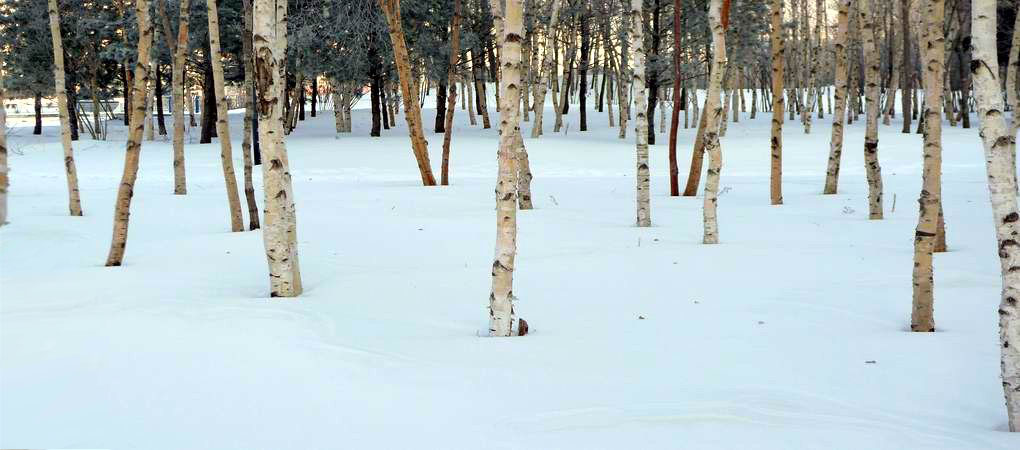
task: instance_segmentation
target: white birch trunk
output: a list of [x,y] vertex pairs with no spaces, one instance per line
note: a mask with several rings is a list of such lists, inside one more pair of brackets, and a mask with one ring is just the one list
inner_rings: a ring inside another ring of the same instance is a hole
[[562,0],[553,0],[550,21],[546,33],[545,52],[542,63],[540,78],[537,88],[533,90],[534,94],[535,116],[532,126],[531,137],[538,138],[543,133],[543,125],[544,107],[546,94],[551,72],[556,69],[553,64],[554,60],[553,47],[553,41],[555,37],[555,30],[559,20],[559,11]]
[[[770,37],[772,68],[773,112],[771,123],[771,150],[770,185],[770,201],[772,205],[783,205],[782,186],[782,139],[784,100],[782,94],[784,90],[784,58],[785,46],[782,33],[783,0],[773,0],[771,7],[771,28]],[[791,89],[789,93],[795,93]]]
[[83,216],[71,137],[68,99],[65,86],[65,77],[63,49],[57,0],[48,0],[48,10],[52,43],[54,54],[54,67],[55,93],[57,100],[61,125],[61,140],[64,152],[64,163],[69,195],[69,210],[71,216]]
[[847,46],[850,8],[852,0],[839,0],[837,16],[837,30],[834,44],[835,54],[835,108],[831,113],[833,117],[833,122],[825,184],[823,194],[836,194],[838,189],[838,183],[843,143],[843,132],[847,109],[848,75],[848,65]]
[[183,140],[185,128],[184,116],[185,104],[191,111],[190,99],[186,99],[184,85],[184,70],[187,63],[188,43],[188,33],[190,21],[190,0],[181,0],[178,33],[173,65],[172,83],[173,109],[173,160],[174,182],[174,195],[185,195],[187,191],[186,186],[186,179],[184,145]]
[[217,118],[216,127],[221,150],[221,161],[227,196],[231,222],[231,231],[236,232],[244,231],[243,220],[236,177],[233,165],[232,150],[228,118],[228,110],[225,98],[224,78],[220,47],[217,0],[206,0],[209,34],[210,53],[209,57],[212,67]]
[[722,109],[720,103],[722,80],[726,67],[727,61],[725,41],[725,31],[721,9],[723,0],[711,0],[709,8],[709,21],[713,37],[713,59],[704,112],[706,116],[705,135],[705,151],[710,159],[706,177],[704,194],[703,217],[704,232],[703,239],[703,244],[717,244],[719,240],[718,232],[717,209],[718,189],[722,163],[721,159],[722,155],[718,132]]
[[880,167],[878,157],[878,118],[880,111],[879,99],[880,65],[880,56],[876,47],[875,38],[874,13],[871,8],[871,0],[859,0],[858,7],[858,12],[866,69],[865,83],[866,105],[866,133],[864,147],[864,156],[867,180],[869,191],[868,199],[869,209],[869,220],[879,220],[883,218],[883,188]]
[[650,181],[648,139],[648,125],[645,77],[645,55],[643,43],[643,27],[642,0],[631,0],[630,11],[631,21],[631,57],[633,66],[632,83],[634,95],[636,146],[636,190],[637,196],[636,223],[638,227],[651,227],[650,210]]

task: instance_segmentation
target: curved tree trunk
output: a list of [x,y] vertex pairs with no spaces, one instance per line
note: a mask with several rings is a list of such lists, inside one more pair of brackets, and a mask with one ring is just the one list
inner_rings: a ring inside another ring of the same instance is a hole
[[[185,68],[187,63],[188,43],[188,33],[190,18],[190,0],[181,0],[178,32],[172,68],[172,93],[174,105],[173,110],[173,160],[174,182],[174,194],[179,195],[187,194],[184,148],[183,140],[185,127],[184,118],[185,102],[190,107],[190,102],[186,102],[184,86]],[[191,125],[194,126],[193,119]]]
[[269,269],[270,297],[297,297],[302,291],[296,233],[296,211],[285,143],[282,116],[284,106],[282,101],[285,85],[283,70],[285,65],[287,0],[254,0],[253,31],[254,62],[261,148],[266,163],[262,164],[265,198],[263,237]]
[[492,267],[492,286],[489,302],[489,331],[491,336],[512,336],[516,330],[518,336],[526,333],[527,328],[523,319],[515,330],[516,313],[514,308],[513,275],[515,264],[517,231],[516,220],[516,181],[517,176],[515,139],[519,134],[520,84],[522,23],[522,0],[507,0],[504,34],[500,37],[502,45],[501,52],[503,70],[499,84],[502,90],[500,110],[500,131],[498,157],[499,174],[496,187],[497,229],[495,255]]
[[389,32],[400,82],[400,87],[405,109],[405,119],[407,123],[412,144],[412,149],[418,165],[423,185],[428,186],[436,185],[430,164],[427,146],[427,142],[424,137],[417,89],[411,87],[412,77],[408,52],[405,42],[400,10],[400,0],[378,0],[387,20]]
[[61,125],[61,140],[64,151],[64,161],[69,197],[69,210],[71,216],[83,216],[82,210],[75,163],[73,155],[72,140],[70,124],[68,97],[65,85],[64,57],[57,0],[48,0],[48,10],[54,57],[54,70],[55,88]]
[[456,105],[457,92],[456,71],[460,53],[461,0],[454,0],[454,12],[451,21],[451,46],[447,82],[448,89],[444,128],[444,137],[442,153],[441,178],[440,185],[449,185],[449,168],[450,146],[452,136],[453,122]]
[[941,201],[941,115],[944,72],[943,61],[945,44],[942,28],[944,13],[944,0],[923,0],[923,15],[924,21],[920,46],[924,64],[924,85],[925,97],[923,118],[925,127],[924,140],[923,181],[919,204],[919,215],[914,242],[913,287],[913,304],[911,320],[911,330],[917,332],[930,332],[935,330],[933,314],[933,254],[939,208]]
[[133,188],[137,176],[146,109],[146,92],[149,80],[148,66],[150,61],[150,51],[153,38],[153,29],[149,14],[148,0],[136,0],[136,15],[139,31],[137,53],[131,90],[132,99],[129,123],[130,127],[126,149],[124,169],[115,205],[113,232],[111,245],[105,266],[120,266],[123,260],[127,237]]
[[231,221],[231,229],[235,232],[244,231],[243,219],[233,162],[228,117],[228,110],[225,98],[224,78],[220,47],[219,36],[218,10],[216,0],[207,0],[207,12],[209,33],[210,51],[209,59],[212,67],[216,114],[216,127],[221,149],[221,160],[227,195]]
[[[772,89],[776,94],[773,98],[773,116],[771,122],[771,160],[770,183],[770,200],[772,205],[779,205],[783,204],[782,189],[782,137],[784,101],[782,93],[784,89],[784,46],[782,30],[783,0],[772,0],[771,11],[771,31],[770,35],[772,68]],[[809,128],[804,131],[808,132]],[[806,116],[810,119],[810,115]]]
[[1020,213],[1017,201],[1014,158],[1010,153],[1009,143],[999,82],[996,41],[996,2],[992,0],[974,0],[972,15],[972,58],[975,63],[971,67],[982,141],[984,145],[988,184],[996,234],[997,253],[999,257],[1002,281],[1001,302],[998,307],[1002,386],[1005,397],[1009,431],[1020,432],[1020,345],[1020,307],[1016,299],[1020,298],[1020,249],[1015,237],[1020,233]]
[[835,108],[832,113],[833,121],[826,178],[823,194],[836,194],[840,169],[842,148],[844,139],[843,134],[844,125],[847,113],[848,67],[847,47],[849,16],[852,0],[839,0],[838,6],[836,39],[834,43],[835,53]]
[[725,41],[725,34],[728,23],[729,0],[711,0],[709,8],[709,21],[713,37],[713,58],[705,106],[703,114],[707,117],[705,128],[705,151],[709,157],[709,162],[704,193],[703,218],[704,231],[703,244],[717,244],[719,240],[718,232],[717,209],[718,190],[722,164],[722,155],[718,131],[722,111],[720,100],[722,81],[726,68],[727,60]]

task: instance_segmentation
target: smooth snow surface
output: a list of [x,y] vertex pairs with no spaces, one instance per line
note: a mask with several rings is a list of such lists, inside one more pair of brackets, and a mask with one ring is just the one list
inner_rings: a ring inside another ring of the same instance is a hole
[[[900,133],[900,121],[881,127],[879,152],[885,186],[885,221],[868,221],[863,156],[864,120],[847,127],[839,196],[820,196],[829,148],[831,116],[816,121],[809,136],[797,120],[785,122],[784,206],[768,206],[769,112],[730,125],[722,141],[724,160],[719,208],[721,245],[702,246],[702,198],[668,198],[666,133],[651,147],[653,228],[635,228],[634,131],[621,141],[603,113],[589,113],[591,132],[577,132],[577,105],[572,106],[567,133],[552,134],[553,112],[546,110],[546,136],[528,139],[536,210],[521,212],[515,293],[533,333],[524,338],[484,338],[494,237],[497,128],[471,127],[458,104],[450,187],[421,187],[402,114],[382,138],[368,138],[369,111],[354,111],[354,132],[335,138],[332,110],[303,122],[287,140],[297,206],[304,295],[295,300],[270,299],[261,232],[231,233],[217,143],[198,145],[196,128],[186,149],[188,196],[173,196],[170,141],[144,142],[124,267],[103,268],[111,235],[114,200],[123,165],[124,127],[114,128],[108,143],[81,138],[75,145],[85,217],[70,218],[56,121],[38,138],[24,122],[12,130],[9,226],[2,227],[0,258],[0,448],[218,449],[434,448],[439,449],[651,448],[730,449],[1020,449],[1020,435],[1008,434],[999,375],[997,328],[999,271],[978,130],[944,126],[944,205],[950,251],[935,258],[937,334],[909,334],[913,229],[916,223],[922,149],[921,135]],[[431,133],[435,109],[423,113],[437,180],[443,134]],[[681,184],[686,178],[695,129],[680,130]],[[241,113],[232,116],[235,168],[241,180]],[[256,190],[262,206],[260,169],[256,168]]]

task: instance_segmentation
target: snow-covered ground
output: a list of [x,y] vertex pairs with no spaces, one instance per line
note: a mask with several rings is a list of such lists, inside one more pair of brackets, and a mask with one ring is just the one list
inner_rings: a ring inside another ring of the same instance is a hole
[[[592,131],[578,132],[575,104],[568,133],[552,134],[552,110],[546,112],[547,135],[528,142],[536,210],[521,212],[515,293],[533,332],[523,339],[485,339],[493,241],[497,132],[467,125],[467,113],[458,108],[452,151],[452,187],[421,187],[402,116],[381,138],[368,138],[369,111],[354,112],[354,133],[335,140],[331,111],[306,121],[287,139],[297,204],[304,295],[295,300],[270,300],[260,232],[231,233],[217,145],[187,145],[188,196],[173,196],[170,142],[144,143],[124,267],[103,268],[112,228],[112,209],[123,163],[123,127],[107,142],[79,141],[75,145],[85,217],[69,218],[58,130],[49,118],[42,139],[20,126],[11,142],[10,222],[0,233],[0,447],[145,449],[510,448],[1018,449],[1020,436],[1007,433],[999,373],[997,331],[998,267],[978,129],[944,128],[944,205],[950,251],[935,258],[937,334],[909,334],[912,243],[920,184],[921,137],[901,134],[899,120],[880,129],[880,157],[885,184],[886,220],[867,221],[862,120],[848,127],[839,196],[820,196],[829,146],[829,115],[806,136],[797,120],[785,125],[784,206],[768,205],[769,113],[730,124],[724,144],[719,246],[701,245],[701,198],[668,197],[666,134],[652,148],[652,228],[635,228],[633,133],[619,141],[604,114],[588,114]],[[430,132],[435,110],[424,112],[434,170],[438,173],[442,135]],[[680,131],[681,183],[685,182],[694,128]],[[233,113],[234,158],[240,180],[241,115]]]

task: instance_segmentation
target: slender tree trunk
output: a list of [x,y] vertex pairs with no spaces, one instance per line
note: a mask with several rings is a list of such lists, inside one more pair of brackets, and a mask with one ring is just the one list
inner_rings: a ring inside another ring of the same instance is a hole
[[[699,185],[702,171],[705,148],[704,140],[706,129],[708,122],[708,114],[702,113],[700,119],[692,119],[699,120],[698,128],[692,154],[691,164],[687,181],[683,194],[683,196],[695,196]],[[696,95],[693,101],[694,107],[694,116],[698,115]]]
[[[1020,12],[1018,12],[1014,21],[1012,40],[1009,52],[1006,81],[1006,98],[1009,106],[1012,111],[1012,117],[1008,135],[1010,140],[1009,150],[1013,163],[1011,165],[1016,166],[1016,144],[1018,131],[1020,131]],[[967,101],[965,96],[961,103],[966,105]]]
[[902,76],[901,85],[903,117],[903,124],[902,133],[906,134],[910,132],[911,116],[914,109],[912,104],[913,92],[913,80],[914,66],[911,54],[911,48],[914,44],[911,38],[910,29],[910,0],[901,0],[901,33],[902,43],[901,76]]
[[984,145],[989,190],[996,234],[997,252],[1000,262],[1002,280],[1001,303],[998,307],[1002,387],[1004,391],[1009,431],[1020,432],[1020,348],[1016,345],[1020,340],[1020,308],[1016,299],[1020,298],[1020,247],[1015,239],[1020,232],[1020,212],[1017,207],[1017,187],[1015,177],[1015,161],[1010,152],[1009,144],[1011,136],[1007,134],[1000,84],[996,42],[996,2],[992,0],[974,0],[972,15],[972,70],[981,137]]
[[456,69],[459,62],[460,44],[461,0],[454,0],[454,10],[450,25],[451,41],[451,46],[447,80],[449,91],[447,98],[447,104],[445,113],[444,136],[442,155],[441,178],[441,185],[449,185],[449,168],[450,146],[452,136],[453,122],[456,105],[457,90],[456,77]]
[[7,222],[7,193],[9,184],[8,173],[9,172],[8,165],[6,135],[6,115],[5,108],[3,107],[5,96],[4,79],[0,75],[0,228]]
[[832,113],[833,121],[826,178],[823,194],[837,194],[843,143],[844,139],[843,134],[844,124],[847,114],[848,66],[847,46],[849,17],[852,0],[839,0],[838,6],[836,39],[834,43],[835,53],[835,108]]
[[33,131],[33,135],[42,135],[42,92],[34,92],[34,110],[35,122]]
[[591,35],[589,23],[589,17],[590,13],[587,10],[581,13],[580,22],[581,45],[580,52],[580,60],[578,64],[578,68],[580,88],[578,93],[579,99],[579,131],[587,131],[587,101],[588,86],[587,81],[588,69],[591,50]]
[[216,98],[215,94],[214,77],[210,57],[206,54],[206,59],[203,64],[203,73],[201,107],[201,129],[199,143],[204,144],[211,143],[213,137],[218,137],[218,133],[216,127],[217,117]]
[[188,31],[190,19],[190,0],[181,0],[178,33],[175,48],[174,61],[172,69],[173,121],[174,128],[173,147],[174,195],[185,195],[187,191],[186,186],[186,176],[183,138],[185,129],[184,116],[185,102],[184,80],[188,49]]
[[713,38],[713,59],[704,113],[707,117],[705,136],[705,151],[709,157],[709,165],[705,183],[703,214],[704,229],[703,244],[715,244],[719,243],[717,213],[718,188],[722,165],[722,155],[718,132],[722,110],[719,102],[722,88],[722,79],[726,71],[727,55],[725,43],[725,35],[728,23],[730,0],[711,0],[709,8],[709,23]]
[[[253,180],[252,149],[253,127],[256,115],[253,98],[249,98],[245,103],[244,132],[242,147],[244,187],[249,219],[249,230],[254,230],[260,228],[259,213],[254,191]],[[244,33],[242,37],[242,51],[244,74],[244,88],[245,96],[252,97],[254,93],[254,71],[252,49],[253,14],[251,0],[242,0],[244,27]]]
[[311,92],[310,107],[310,111],[311,117],[315,118],[317,113],[318,93],[318,75],[314,75],[312,78]]
[[[964,47],[959,50],[961,68],[971,67],[971,56],[970,45],[972,38],[971,13],[971,2],[964,0],[957,0],[959,9],[960,31],[960,37]],[[961,70],[961,95],[964,101],[960,102],[960,114],[962,121],[962,127],[966,129],[971,128],[969,112],[969,105],[967,100],[970,95],[972,80],[971,76],[968,70]],[[1018,29],[1014,26],[1014,46],[1016,46],[1017,38],[1015,37]],[[1017,64],[1015,57],[1009,61],[1011,65]],[[1013,136],[1017,135],[1014,129]],[[1020,14],[1015,15],[1020,19]]]
[[669,135],[669,153],[668,157],[670,190],[670,196],[679,196],[678,168],[676,151],[677,135],[679,124],[679,113],[683,106],[683,97],[680,93],[682,76],[681,46],[681,37],[682,33],[681,22],[682,0],[674,0],[673,29],[674,47],[673,97],[673,106],[671,114],[671,123]]
[[555,37],[555,31],[558,24],[559,15],[559,11],[562,0],[552,0],[550,20],[546,33],[545,52],[543,60],[539,83],[534,92],[535,117],[532,127],[531,138],[537,138],[542,134],[545,99],[548,85],[550,81],[550,74],[557,68],[553,65],[555,58],[555,50],[553,50],[553,44]]
[[134,71],[132,91],[131,127],[128,137],[123,175],[118,191],[115,207],[112,241],[105,266],[120,266],[123,260],[127,237],[131,203],[134,184],[137,176],[146,108],[145,100],[147,87],[149,81],[148,66],[150,62],[150,51],[153,38],[153,29],[149,14],[148,0],[136,0],[135,4],[138,27],[137,56]]
[[220,48],[217,0],[207,0],[207,10],[210,45],[210,59],[213,75],[215,102],[217,113],[216,127],[221,149],[221,160],[231,220],[231,229],[235,232],[244,231],[243,219],[233,162],[228,117],[228,109],[225,97],[224,78]]
[[917,332],[930,332],[935,330],[933,314],[933,253],[939,207],[941,200],[941,112],[944,73],[943,62],[945,43],[942,28],[944,13],[944,0],[923,0],[923,15],[924,21],[920,48],[924,63],[924,86],[925,94],[924,117],[926,131],[924,135],[923,182],[919,203],[919,217],[914,240],[913,299],[911,330]]
[[[69,112],[68,96],[65,86],[64,55],[60,25],[60,20],[57,0],[48,0],[48,10],[54,57],[54,70],[55,88],[61,125],[61,139],[64,151],[64,163],[69,195],[69,210],[71,216],[83,216],[80,198],[75,162],[73,154]],[[142,62],[147,63],[147,59]]]
[[[149,90],[148,85],[146,88],[145,105],[144,128],[144,139],[147,141],[153,141],[155,138],[155,128],[156,126],[154,118],[152,114],[153,103],[155,103],[155,88]],[[149,72],[154,74],[157,70],[154,57],[151,57]]]
[[648,136],[647,140],[649,145],[655,145],[655,110],[659,100],[659,86],[657,65],[660,52],[660,22],[661,0],[654,0],[654,4],[651,16],[652,27],[651,46],[652,69],[646,74],[647,78],[648,99],[646,107],[647,111],[646,117],[648,124],[646,132]]
[[159,136],[167,136],[167,131],[165,121],[164,106],[163,104],[164,90],[160,65],[157,62],[155,73],[155,92],[158,130]]
[[497,225],[495,255],[492,267],[492,288],[489,300],[489,330],[491,336],[510,336],[514,334],[523,335],[527,332],[526,322],[521,320],[515,331],[516,313],[514,306],[513,275],[515,264],[517,231],[516,220],[516,160],[515,137],[519,135],[520,82],[522,19],[522,0],[507,0],[505,15],[505,29],[501,37],[502,45],[501,53],[503,72],[500,81],[503,103],[500,108],[500,141],[498,155],[499,174],[496,189]]
[[636,116],[635,120],[636,146],[636,181],[637,205],[636,222],[638,227],[651,227],[650,210],[650,191],[649,181],[650,176],[648,154],[648,109],[646,103],[645,68],[645,56],[643,38],[643,29],[642,0],[631,0],[630,8],[631,24],[631,56],[633,63],[632,85],[634,92]]
[[880,56],[876,47],[875,38],[874,13],[871,9],[871,0],[860,0],[858,5],[859,21],[866,67],[865,88],[867,108],[866,119],[866,133],[864,147],[864,156],[867,180],[869,189],[869,220],[879,220],[883,218],[883,188],[880,167],[878,157],[878,116],[880,112],[879,98]]
[[783,205],[782,188],[782,137],[784,101],[782,94],[784,87],[784,71],[783,67],[784,49],[784,43],[782,32],[783,0],[772,0],[771,17],[771,31],[770,36],[772,56],[772,89],[776,94],[773,99],[773,112],[771,134],[771,161],[770,184],[770,199],[772,205]]
[[285,143],[282,116],[283,105],[281,98],[285,88],[283,70],[287,31],[287,0],[255,0],[253,14],[254,20],[253,31],[255,80],[260,128],[260,140],[267,163],[262,165],[265,197],[263,238],[269,267],[270,297],[295,297],[301,294],[302,288],[299,265],[296,230],[296,211]]

